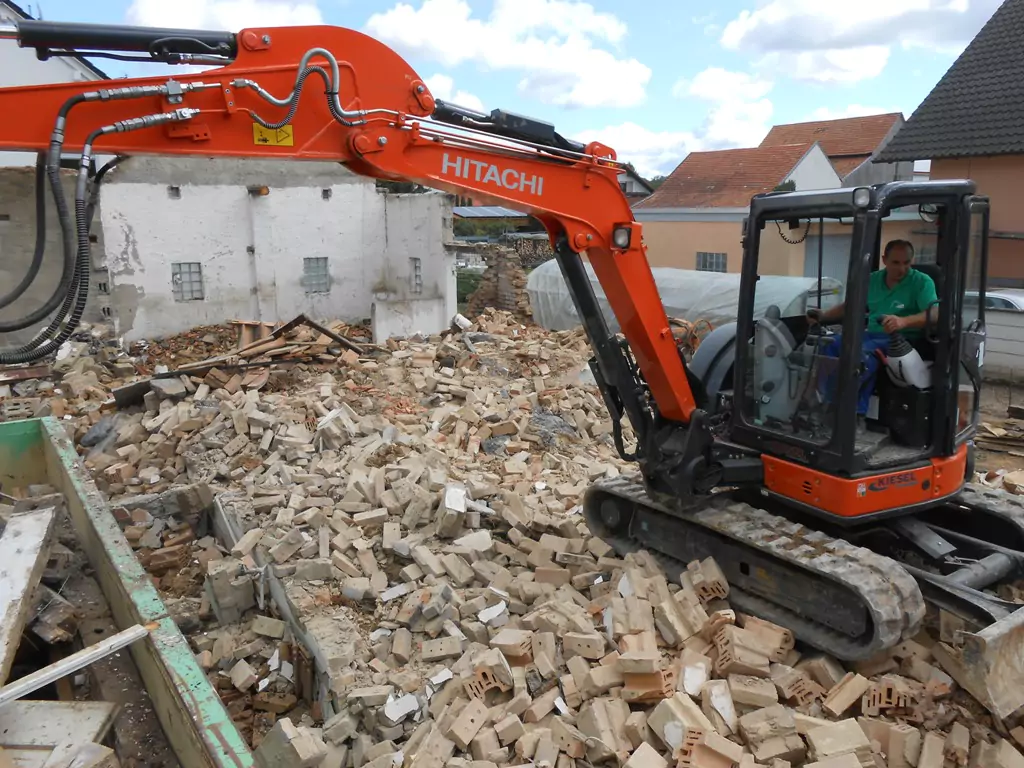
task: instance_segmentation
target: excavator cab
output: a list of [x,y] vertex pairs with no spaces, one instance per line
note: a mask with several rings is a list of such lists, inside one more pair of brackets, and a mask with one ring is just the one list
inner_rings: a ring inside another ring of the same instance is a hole
[[[983,304],[964,306],[965,291],[984,293],[987,251],[988,202],[969,181],[900,182],[823,191],[769,193],[753,198],[745,232],[729,439],[764,455],[768,490],[810,510],[850,518],[915,510],[958,492],[970,467],[970,443],[977,425],[985,333]],[[925,314],[924,326],[886,334],[867,309],[871,275],[884,267],[882,256],[887,243],[904,245],[913,258],[914,285],[933,284],[934,298],[907,294],[919,307],[894,290],[890,306]],[[794,273],[804,281],[801,302],[778,302]],[[835,505],[821,504],[835,480],[846,489]],[[835,321],[811,319],[841,304]],[[934,477],[939,466],[944,477],[940,485]],[[785,459],[786,465],[771,462],[771,456]]]

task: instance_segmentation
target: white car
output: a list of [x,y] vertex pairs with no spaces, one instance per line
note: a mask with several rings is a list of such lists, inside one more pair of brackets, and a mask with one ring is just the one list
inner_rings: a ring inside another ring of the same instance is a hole
[[[998,289],[986,290],[985,299],[985,308],[1015,312],[1024,312],[1024,289],[1011,289]],[[964,298],[964,308],[976,307],[978,302],[978,291],[967,291]]]

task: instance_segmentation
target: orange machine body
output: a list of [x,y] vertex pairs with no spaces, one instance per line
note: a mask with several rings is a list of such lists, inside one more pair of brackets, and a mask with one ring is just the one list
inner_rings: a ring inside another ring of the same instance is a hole
[[809,506],[836,516],[849,519],[937,503],[960,492],[964,482],[968,448],[964,444],[953,456],[933,459],[925,466],[851,479],[833,476],[777,457],[762,455],[765,488],[771,492],[803,506]]

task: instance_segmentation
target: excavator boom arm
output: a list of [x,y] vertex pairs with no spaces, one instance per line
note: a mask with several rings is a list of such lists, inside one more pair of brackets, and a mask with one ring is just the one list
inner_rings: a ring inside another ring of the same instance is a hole
[[[358,174],[383,179],[407,181],[527,212],[545,225],[595,351],[606,402],[628,415],[642,443],[660,419],[686,425],[697,404],[646,258],[641,230],[617,181],[622,168],[613,150],[596,142],[586,146],[562,139],[548,123],[497,111],[485,115],[436,101],[424,81],[393,49],[357,31],[329,26],[244,29],[238,34],[27,21],[1,34],[35,50],[41,58],[99,51],[140,52],[150,60],[217,65],[205,71],[187,71],[179,76],[38,85],[0,89],[0,114],[17,115],[0,126],[0,149],[44,152],[65,151],[119,155],[173,155],[337,161]],[[641,386],[615,337],[609,334],[582,265],[584,253],[601,285],[642,377]]]

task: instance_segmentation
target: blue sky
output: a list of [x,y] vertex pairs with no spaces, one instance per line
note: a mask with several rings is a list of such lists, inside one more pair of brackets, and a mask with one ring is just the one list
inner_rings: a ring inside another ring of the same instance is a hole
[[[403,54],[438,96],[479,109],[503,108],[552,122],[564,136],[604,141],[645,175],[670,172],[690,151],[756,145],[772,124],[889,111],[911,113],[999,5],[1001,0],[726,0],[715,6],[675,0],[591,0],[309,0],[43,0],[42,13],[45,19],[236,30],[248,26],[328,23],[358,29],[377,37]],[[124,75],[123,64],[95,62],[112,75]],[[27,3],[38,16],[38,0]]]

